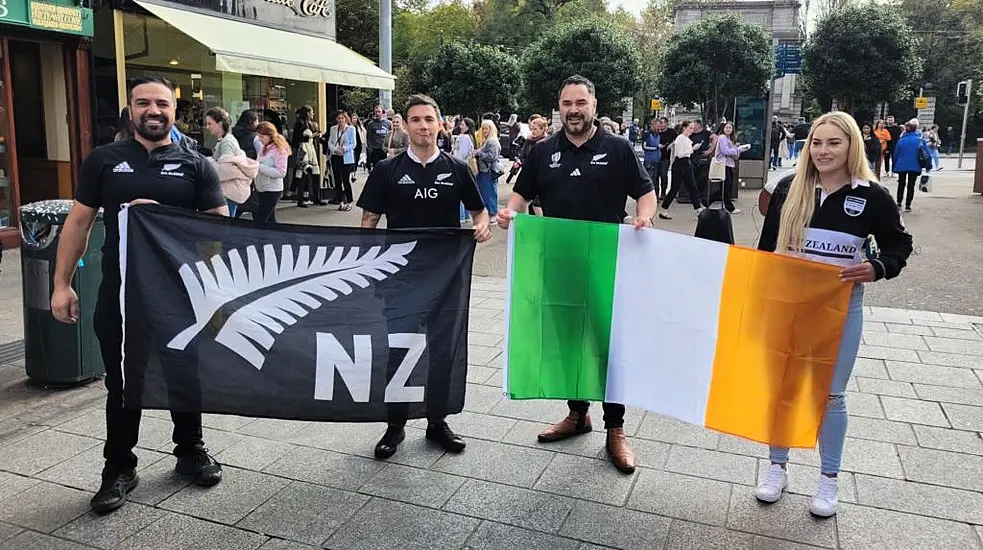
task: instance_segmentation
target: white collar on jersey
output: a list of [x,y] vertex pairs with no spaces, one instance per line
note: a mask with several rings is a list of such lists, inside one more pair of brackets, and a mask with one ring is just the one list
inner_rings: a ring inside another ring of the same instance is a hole
[[409,157],[415,162],[419,164],[424,166],[428,165],[432,163],[439,157],[440,153],[440,149],[438,147],[435,152],[435,153],[424,162],[412,151],[412,148],[408,148],[406,152]]
[[859,186],[864,187],[869,187],[870,183],[867,181],[862,179],[856,178],[851,183],[851,189],[855,189]]

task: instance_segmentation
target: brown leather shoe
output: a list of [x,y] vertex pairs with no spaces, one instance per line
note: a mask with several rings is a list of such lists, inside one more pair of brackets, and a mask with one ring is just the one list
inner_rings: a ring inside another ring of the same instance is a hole
[[623,428],[608,429],[606,448],[612,462],[618,470],[629,475],[634,472],[636,463],[634,454],[626,438]]
[[538,435],[538,440],[545,443],[558,441],[579,435],[591,432],[592,428],[591,422],[589,414],[584,414],[582,419],[580,413],[571,411],[565,419],[551,426],[546,430]]

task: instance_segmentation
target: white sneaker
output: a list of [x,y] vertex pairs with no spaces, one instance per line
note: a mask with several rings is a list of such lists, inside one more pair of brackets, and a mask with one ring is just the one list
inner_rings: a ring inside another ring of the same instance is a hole
[[732,214],[739,214],[742,212],[741,209],[737,208],[735,208],[731,211],[729,212]]
[[788,484],[788,475],[786,469],[777,464],[771,464],[765,473],[764,478],[755,490],[755,495],[758,500],[767,503],[773,503],[778,501],[781,497],[784,490]]
[[838,500],[837,496],[838,492],[838,478],[826,476],[821,474],[815,493],[810,504],[810,512],[815,515],[821,517],[830,517],[836,514]]

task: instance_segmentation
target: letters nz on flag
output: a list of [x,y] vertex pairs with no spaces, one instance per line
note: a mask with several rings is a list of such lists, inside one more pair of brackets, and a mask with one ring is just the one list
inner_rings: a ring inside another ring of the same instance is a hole
[[461,412],[466,388],[468,307],[475,242],[470,232],[457,230],[391,231],[257,224],[152,205],[124,209],[120,214],[122,290],[124,325],[124,400],[129,408],[161,408],[275,418],[339,421],[384,421],[394,413],[416,418]]

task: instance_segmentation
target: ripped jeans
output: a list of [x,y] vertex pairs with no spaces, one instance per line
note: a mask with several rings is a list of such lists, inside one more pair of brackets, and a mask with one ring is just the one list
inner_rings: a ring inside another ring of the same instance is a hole
[[[846,386],[851,375],[859,349],[863,327],[863,285],[857,284],[853,289],[832,379],[828,403],[819,433],[819,449],[821,461],[821,472],[825,474],[834,474],[839,472],[847,428],[848,418],[845,397]],[[771,447],[770,452],[771,463],[784,464],[788,462],[789,448]]]

